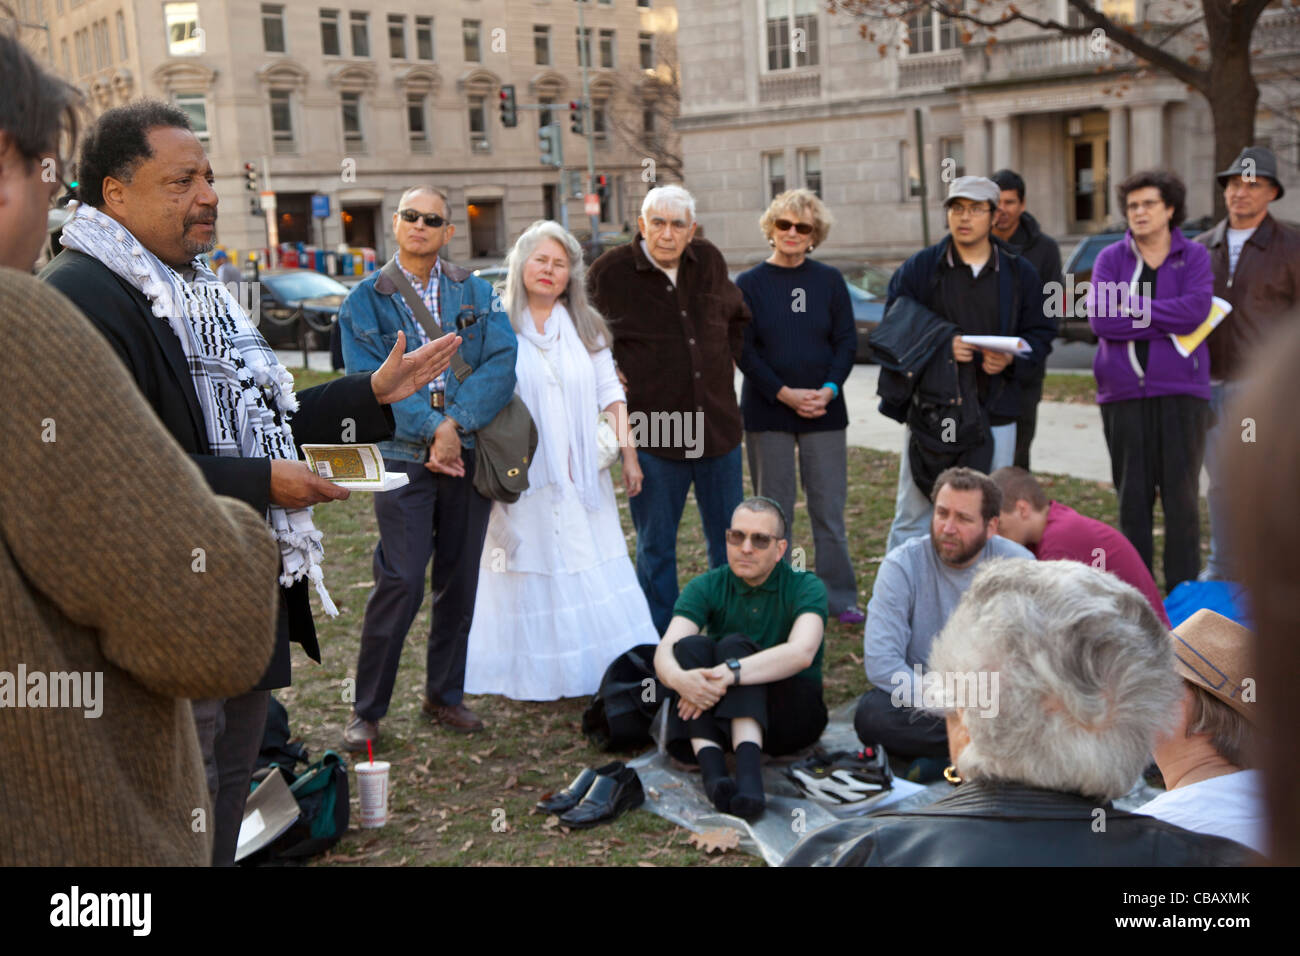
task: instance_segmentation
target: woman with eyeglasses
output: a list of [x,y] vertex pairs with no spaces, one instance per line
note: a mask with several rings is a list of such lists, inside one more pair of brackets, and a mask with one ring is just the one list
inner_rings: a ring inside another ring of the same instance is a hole
[[759,221],[772,252],[769,258],[736,278],[754,319],[746,327],[740,370],[744,373],[741,403],[748,463],[755,493],[775,499],[791,519],[786,544],[792,539],[796,490],[795,459],[798,455],[800,481],[806,493],[818,574],[828,590],[830,614],[846,624],[861,624],[865,618],[858,604],[857,584],[848,551],[844,512],[847,491],[846,404],[841,390],[853,366],[856,350],[856,329],[846,281],[838,270],[808,258],[813,249],[825,241],[833,220],[823,202],[809,189],[795,189],[777,195]]
[[1118,498],[1120,528],[1139,553],[1149,569],[1153,569],[1153,505],[1159,493],[1165,518],[1163,566],[1167,593],[1183,581],[1196,579],[1200,566],[1199,478],[1210,416],[1209,354],[1204,341],[1190,351],[1177,344],[1176,337],[1194,332],[1210,315],[1214,280],[1208,249],[1187,239],[1179,228],[1185,217],[1186,186],[1173,173],[1156,170],[1136,173],[1118,186],[1118,200],[1129,224],[1123,239],[1101,250],[1095,262],[1088,297],[1089,322],[1100,343],[1093,364],[1100,409]]
[[658,635],[629,557],[610,472],[599,467],[598,421],[603,414],[615,433],[622,462],[622,480],[629,497],[639,494],[643,478],[635,450],[629,443],[625,397],[610,350],[611,334],[602,316],[587,301],[582,253],[578,241],[556,222],[538,220],[520,236],[509,255],[502,302],[518,338],[516,389],[536,422],[539,443],[529,468],[529,487],[515,504],[494,502],[481,559],[475,615],[469,635],[465,690],[469,694],[494,693],[521,700],[550,700],[594,694],[609,663],[635,645],[657,643]]

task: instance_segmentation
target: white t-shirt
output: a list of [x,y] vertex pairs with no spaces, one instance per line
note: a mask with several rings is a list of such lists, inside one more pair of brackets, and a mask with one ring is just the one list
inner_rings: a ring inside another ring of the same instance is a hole
[[1234,274],[1241,253],[1245,243],[1251,236],[1257,227],[1252,227],[1248,229],[1228,229],[1227,234],[1230,262],[1230,275]]
[[674,286],[676,285],[676,281],[678,266],[668,269],[659,264],[649,253],[648,246],[645,239],[641,239],[640,243],[642,250],[651,264],[667,275]]
[[1196,832],[1222,836],[1248,846],[1262,854],[1266,854],[1266,814],[1263,796],[1263,781],[1259,771],[1251,769],[1214,777],[1168,791],[1133,812],[1151,816]]

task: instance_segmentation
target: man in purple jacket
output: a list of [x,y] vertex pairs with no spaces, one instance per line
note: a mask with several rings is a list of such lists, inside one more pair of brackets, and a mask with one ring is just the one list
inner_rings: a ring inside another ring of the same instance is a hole
[[1195,331],[1210,314],[1214,280],[1207,250],[1185,238],[1178,227],[1185,218],[1185,185],[1166,170],[1135,173],[1118,186],[1118,199],[1130,225],[1123,239],[1102,250],[1095,261],[1088,297],[1089,322],[1100,343],[1093,365],[1104,428],[1119,502],[1120,528],[1151,570],[1153,566],[1152,510],[1158,491],[1165,516],[1164,572],[1166,592],[1182,581],[1196,578],[1200,566],[1199,479],[1209,418],[1209,358],[1204,341],[1185,356],[1174,339]]

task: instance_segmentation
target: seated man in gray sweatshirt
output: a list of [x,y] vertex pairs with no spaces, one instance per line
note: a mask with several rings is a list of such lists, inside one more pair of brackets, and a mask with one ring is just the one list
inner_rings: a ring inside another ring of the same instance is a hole
[[1001,501],[1000,489],[985,474],[960,466],[942,472],[934,483],[930,537],[912,538],[886,555],[877,575],[868,608],[864,640],[865,671],[873,687],[860,698],[855,715],[855,731],[864,745],[882,745],[891,757],[918,758],[906,776],[922,783],[937,779],[949,756],[944,718],[926,713],[922,708],[939,704],[936,695],[942,685],[924,674],[932,644],[984,560],[1006,557],[1034,559],[1023,546],[997,535]]

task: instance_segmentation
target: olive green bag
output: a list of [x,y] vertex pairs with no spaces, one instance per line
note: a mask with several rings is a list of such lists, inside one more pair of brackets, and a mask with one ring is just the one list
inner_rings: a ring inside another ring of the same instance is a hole
[[[475,432],[475,466],[473,480],[474,487],[483,497],[513,504],[528,487],[528,468],[538,444],[537,428],[524,402],[516,393],[492,421]],[[421,299],[415,292],[393,259],[381,270],[396,286],[431,340],[444,334]],[[459,382],[463,382],[473,371],[457,351],[451,358],[451,370]]]

